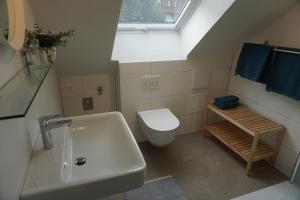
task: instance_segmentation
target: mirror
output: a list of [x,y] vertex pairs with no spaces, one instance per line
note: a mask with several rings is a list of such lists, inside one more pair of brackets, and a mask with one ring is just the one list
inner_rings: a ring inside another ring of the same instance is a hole
[[8,20],[8,8],[7,1],[5,0],[0,0],[0,42],[1,44],[5,43],[8,38],[9,21]]
[[25,26],[24,13],[23,0],[0,0],[0,44],[5,46],[9,46],[17,50],[21,49],[23,45],[25,34]]

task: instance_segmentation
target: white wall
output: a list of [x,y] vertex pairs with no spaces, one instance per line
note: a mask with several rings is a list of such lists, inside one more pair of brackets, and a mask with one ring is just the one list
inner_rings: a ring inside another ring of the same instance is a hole
[[[179,134],[189,133],[199,131],[202,125],[202,111],[208,100],[216,96],[226,94],[227,92],[230,70],[230,65],[220,67],[213,65],[209,65],[205,66],[191,61],[165,61],[163,62],[126,63],[120,64],[119,68],[120,80],[121,104],[121,111],[134,134],[137,141],[144,141],[145,139],[141,133],[137,124],[136,115],[138,111],[161,108],[170,108],[173,113],[179,118],[181,124],[177,132]],[[142,89],[142,76],[160,76],[160,85],[159,89],[146,90]],[[200,88],[193,90],[192,87],[193,80],[199,84]],[[194,78],[193,73],[197,73]]]
[[235,0],[202,0],[197,8],[188,20],[186,24],[178,31],[148,31],[144,32],[140,31],[117,31],[116,38],[114,45],[112,59],[120,61],[122,63],[145,62],[164,61],[181,60],[185,59],[190,52],[198,43],[210,29],[219,19],[234,1]]
[[[88,76],[110,73],[110,81],[114,83],[115,70],[119,63],[111,60],[112,53],[118,21],[119,12],[122,0],[107,1],[91,0],[86,1],[78,0],[50,0],[28,0],[31,2],[35,17],[37,18],[37,22],[44,30],[51,30],[52,32],[65,31],[70,29],[74,29],[75,33],[73,37],[69,39],[68,47],[63,48],[61,47],[57,49],[57,58],[55,63],[56,65],[59,77]],[[114,106],[116,101],[115,87],[112,86],[110,92],[111,96],[109,104]],[[75,112],[70,114],[80,113],[76,106],[73,108]],[[80,103],[77,98],[76,104],[73,100],[73,105],[77,105]],[[107,105],[103,104],[102,107]]]
[[145,32],[135,31],[127,32],[129,31],[118,31],[116,35],[113,51],[112,59],[117,60],[122,63],[143,62],[159,61],[176,60],[186,59],[181,41],[181,39],[176,31],[149,31]]
[[59,94],[58,80],[55,72],[55,68],[52,68],[49,72],[47,77],[42,85],[25,117],[26,118],[21,118],[6,120],[0,120],[0,131],[1,135],[0,144],[0,158],[1,162],[0,169],[0,200],[17,200],[22,189],[24,180],[30,160],[32,150],[37,142],[37,139],[40,134],[38,123],[38,117],[51,114],[62,114],[61,101]]
[[193,56],[199,57],[199,59],[210,57],[220,58],[221,57],[226,58],[230,57],[234,55],[241,42],[242,42],[248,37],[258,32],[272,22],[285,13],[293,6],[299,1],[295,0],[276,0],[276,3],[272,0],[250,0],[252,1],[244,0],[238,0],[233,3],[230,7],[218,21],[214,25],[195,47],[190,53],[188,57]]
[[272,21],[287,11],[298,0],[279,0],[275,3],[271,0],[260,1],[256,0],[249,1],[245,0],[236,1],[232,0],[202,0],[186,22],[178,31],[152,31],[140,32],[130,31],[132,32],[117,31],[113,52],[112,59],[119,61],[123,63],[165,61],[169,60],[182,60],[192,56],[202,60],[204,58],[211,57],[213,63],[214,57],[222,57],[226,60],[233,54],[239,44],[247,35],[251,34]]
[[25,121],[28,133],[29,133],[31,143],[34,148],[39,138],[40,134],[40,130],[38,120],[37,120],[40,116],[58,114],[63,114],[62,109],[62,104],[59,87],[59,82],[55,66],[52,66],[52,68],[49,72],[44,82],[40,88],[32,104],[25,117]]
[[0,131],[1,135],[0,144],[0,158],[2,161],[0,167],[0,200],[17,200],[20,193],[21,192],[29,163],[32,149],[30,143],[29,136],[26,129],[26,124],[24,118],[17,118],[19,119],[5,120],[0,120]]
[[184,26],[180,30],[180,37],[182,41],[185,56],[186,54],[187,56],[190,52],[199,42],[222,16],[226,11],[234,2],[236,0],[201,0],[201,1],[198,7]]
[[[262,114],[271,118],[285,126],[287,130],[285,134],[277,162],[276,163],[276,167],[286,175],[290,176],[297,155],[300,150],[300,102],[294,100],[282,95],[271,92],[265,92],[265,85],[232,75],[231,78],[229,92],[230,93],[238,95],[244,103]],[[248,40],[253,42],[262,43],[267,40],[269,40],[270,44],[277,46],[282,46],[300,48],[300,28],[299,24],[300,14],[300,3],[299,3],[286,14],[274,22],[258,34]],[[238,58],[239,52],[236,53],[235,61]],[[232,74],[233,74],[235,69],[233,68]]]
[[[23,183],[27,169],[29,163],[31,151],[31,146],[29,137],[27,133],[25,118],[18,118],[20,119],[2,120],[0,122],[0,131],[1,135],[0,144],[0,158],[2,161],[0,165],[0,200],[17,200],[23,185]],[[18,72],[23,66],[21,54],[19,51],[12,50],[11,48],[0,46],[0,88],[4,84]],[[25,16],[26,28],[32,27],[34,21],[30,6],[26,0],[24,0]]]
[[65,31],[69,29],[74,29],[75,33],[70,42],[66,48],[58,48],[56,64],[59,76],[64,76],[87,75],[111,72],[116,67],[117,63],[111,61],[112,52],[118,21],[119,13],[122,1],[120,0],[107,1],[91,0],[86,1],[80,0],[30,0],[38,24],[46,30],[51,30],[52,32]]

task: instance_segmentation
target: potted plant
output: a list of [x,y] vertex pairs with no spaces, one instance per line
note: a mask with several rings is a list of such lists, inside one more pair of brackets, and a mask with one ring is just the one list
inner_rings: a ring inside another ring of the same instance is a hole
[[26,29],[25,35],[25,39],[23,51],[25,55],[26,62],[28,62],[28,58],[26,58],[26,55],[34,55],[41,51],[43,52],[44,59],[49,60],[53,63],[55,61],[56,55],[56,47],[66,47],[68,43],[68,38],[72,37],[74,34],[74,30],[70,30],[66,32],[60,32],[56,34],[55,34],[50,31],[45,31],[36,24],[35,23],[34,29],[31,31]]

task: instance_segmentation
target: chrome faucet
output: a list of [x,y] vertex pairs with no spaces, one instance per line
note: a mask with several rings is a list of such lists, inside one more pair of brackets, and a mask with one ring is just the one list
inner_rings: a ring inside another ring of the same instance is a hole
[[51,134],[51,129],[67,126],[71,126],[72,122],[72,120],[65,120],[49,121],[51,120],[55,120],[55,119],[60,117],[60,115],[58,114],[56,115],[43,116],[39,118],[39,122],[41,133],[44,149],[47,150],[51,149],[53,146],[53,142]]

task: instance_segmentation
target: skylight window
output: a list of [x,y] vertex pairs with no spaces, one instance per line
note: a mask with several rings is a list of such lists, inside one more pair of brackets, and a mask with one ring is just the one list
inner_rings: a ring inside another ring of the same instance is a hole
[[127,29],[125,30],[134,29],[147,29],[155,29],[172,28],[176,28],[179,23],[188,10],[190,10],[192,0],[123,0],[121,11],[119,19],[119,29]]

